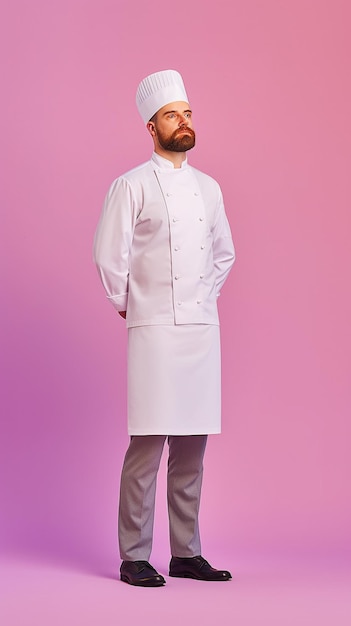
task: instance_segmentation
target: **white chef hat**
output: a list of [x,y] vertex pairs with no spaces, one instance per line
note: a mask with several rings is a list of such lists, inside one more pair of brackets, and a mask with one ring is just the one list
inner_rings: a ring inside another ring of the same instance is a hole
[[181,75],[176,70],[165,70],[150,75],[143,79],[138,86],[136,97],[137,108],[145,124],[149,121],[154,114],[161,108],[170,102],[179,101],[189,102]]

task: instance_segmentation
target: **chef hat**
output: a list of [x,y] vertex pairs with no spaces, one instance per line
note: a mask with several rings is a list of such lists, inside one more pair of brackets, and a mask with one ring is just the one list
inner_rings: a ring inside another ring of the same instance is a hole
[[137,108],[145,124],[146,124],[157,111],[168,103],[176,101],[182,101],[189,102],[181,75],[176,70],[165,70],[150,75],[143,79],[138,86],[136,97]]

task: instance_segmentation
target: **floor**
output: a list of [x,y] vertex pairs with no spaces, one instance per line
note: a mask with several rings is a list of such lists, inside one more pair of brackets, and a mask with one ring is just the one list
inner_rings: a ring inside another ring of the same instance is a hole
[[347,626],[351,625],[351,573],[340,564],[311,562],[304,560],[240,559],[235,563],[219,562],[214,565],[232,568],[233,581],[213,583],[169,578],[166,569],[167,563],[153,563],[167,579],[165,587],[152,589],[136,588],[119,581],[117,566],[109,564],[105,572],[93,573],[74,566],[20,558],[18,556],[3,560],[0,567],[0,622],[2,626],[114,626],[126,623],[130,626],[136,626],[193,624],[197,626],[212,626],[221,622],[238,626]]

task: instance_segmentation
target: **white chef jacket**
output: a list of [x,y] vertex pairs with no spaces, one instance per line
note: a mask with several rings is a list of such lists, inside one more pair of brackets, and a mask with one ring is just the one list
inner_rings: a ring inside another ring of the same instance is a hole
[[94,241],[94,258],[109,300],[118,311],[127,311],[127,326],[197,324],[219,324],[217,308],[217,298],[235,259],[235,254],[229,225],[225,213],[220,187],[214,179],[189,165],[185,159],[181,168],[174,168],[173,163],[153,152],[151,160],[122,175],[113,182],[106,197]]

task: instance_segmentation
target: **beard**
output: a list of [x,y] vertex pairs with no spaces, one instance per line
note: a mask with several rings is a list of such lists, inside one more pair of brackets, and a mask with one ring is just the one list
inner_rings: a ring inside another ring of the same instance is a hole
[[177,152],[184,152],[193,148],[195,144],[195,132],[191,129],[187,127],[183,127],[174,131],[171,135],[167,136],[158,130],[157,133],[158,140],[162,148],[165,150]]

